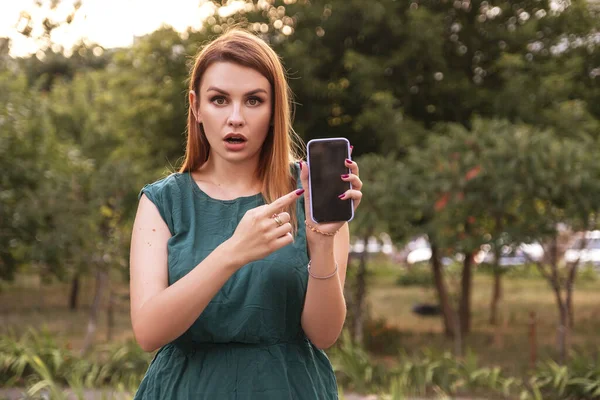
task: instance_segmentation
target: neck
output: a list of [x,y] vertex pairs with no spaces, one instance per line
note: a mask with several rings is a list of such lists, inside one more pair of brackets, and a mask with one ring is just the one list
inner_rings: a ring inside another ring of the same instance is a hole
[[218,158],[212,158],[210,157],[200,170],[201,174],[214,185],[231,192],[241,195],[257,194],[262,188],[262,184],[257,176],[258,164],[258,157],[238,163],[230,163]]

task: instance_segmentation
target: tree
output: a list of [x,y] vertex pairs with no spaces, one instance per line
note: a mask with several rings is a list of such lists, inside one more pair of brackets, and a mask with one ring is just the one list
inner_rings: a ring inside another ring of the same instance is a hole
[[[531,237],[544,244],[547,257],[543,260],[536,262],[538,269],[548,282],[555,295],[558,314],[558,349],[560,362],[564,363],[568,360],[569,338],[570,332],[573,328],[573,311],[572,299],[579,261],[566,262],[562,259],[559,244],[562,226],[566,226],[576,231],[585,231],[597,228],[598,224],[597,217],[600,210],[600,169],[590,148],[598,146],[598,142],[588,138],[568,139],[558,137],[550,132],[534,132],[527,140],[523,140],[519,149],[520,157],[515,161],[523,174],[517,183],[523,192],[522,211],[527,215],[529,224],[521,229],[527,230]],[[585,239],[580,245],[585,246]],[[531,224],[536,225],[533,230]]]
[[62,153],[69,150],[57,141],[55,130],[48,116],[46,99],[35,89],[29,89],[24,75],[19,73],[3,72],[0,77],[0,176],[0,279],[12,279],[19,266],[34,261],[43,268],[52,259],[53,255],[44,251],[43,238],[38,234],[46,222],[49,215],[41,204],[46,193],[46,180],[51,174]]
[[[374,154],[367,154],[358,158],[357,162],[360,166],[360,178],[363,183],[363,198],[361,202],[360,211],[350,225],[352,235],[362,240],[366,244],[370,238],[390,231],[390,220],[394,219],[400,213],[394,209],[396,203],[395,192],[406,182],[405,171],[397,161],[391,156],[385,157]],[[359,263],[353,284],[353,295],[348,296],[350,305],[351,334],[354,341],[358,343],[363,343],[363,335],[364,323],[367,317],[365,313],[367,261],[368,254],[366,247],[359,257]]]

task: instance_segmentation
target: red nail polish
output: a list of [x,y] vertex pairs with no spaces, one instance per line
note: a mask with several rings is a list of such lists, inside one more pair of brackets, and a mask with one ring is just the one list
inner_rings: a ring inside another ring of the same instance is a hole
[[352,160],[348,159],[346,159],[346,162],[350,164],[354,163],[353,162]]
[[300,169],[302,172],[302,161],[299,162]]
[[343,198],[345,195],[345,193],[340,195],[339,194],[338,198],[343,199]]
[[299,189],[294,192],[298,195],[299,195],[303,194],[305,190],[303,189]]
[[351,145],[350,148],[352,150],[354,146]]
[[341,177],[344,178],[344,179],[349,177],[349,174],[342,174]]

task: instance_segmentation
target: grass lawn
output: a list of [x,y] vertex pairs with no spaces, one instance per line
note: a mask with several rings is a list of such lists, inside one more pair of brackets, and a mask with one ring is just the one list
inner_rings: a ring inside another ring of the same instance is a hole
[[[500,322],[498,326],[489,325],[490,306],[493,278],[489,274],[475,274],[472,296],[472,332],[466,340],[466,346],[477,354],[482,365],[498,365],[517,375],[527,369],[529,361],[529,329],[530,313],[535,312],[537,316],[537,347],[538,360],[556,356],[558,312],[554,293],[543,279],[529,278],[503,277],[503,297],[499,306]],[[420,350],[427,347],[441,351],[452,351],[454,345],[452,340],[444,337],[441,319],[437,317],[425,317],[414,314],[411,309],[415,303],[427,302],[436,303],[436,293],[433,287],[400,286],[395,283],[401,267],[388,264],[373,271],[370,278],[368,299],[369,309],[373,318],[385,318],[388,327],[398,330],[397,342],[405,351]],[[597,353],[600,348],[600,339],[597,334],[600,330],[600,276],[595,280],[583,279],[576,282],[574,294],[575,328],[571,336],[571,342],[576,350]],[[449,288],[457,288],[460,282],[449,279]]]
[[[557,309],[553,293],[545,281],[531,278],[504,278],[504,295],[499,308],[503,322],[497,327],[488,325],[492,278],[484,274],[475,274],[472,298],[472,332],[466,343],[479,357],[481,365],[499,365],[517,375],[527,368],[529,357],[529,342],[528,335],[529,313],[533,311],[538,315],[537,329],[538,355],[540,359],[556,355]],[[83,280],[82,285],[79,311],[72,312],[67,308],[70,285],[61,283],[41,284],[36,277],[20,276],[14,284],[4,285],[0,291],[0,335],[10,330],[20,333],[31,327],[38,329],[45,327],[76,350],[81,346],[87,328],[88,310],[94,296],[94,281],[89,277]],[[412,286],[398,286],[395,281],[401,267],[390,264],[373,269],[369,279],[368,300],[371,315],[375,318],[384,318],[388,327],[396,333],[393,343],[408,352],[430,348],[438,350],[453,350],[453,342],[443,337],[441,320],[436,317],[421,317],[411,312],[412,306],[418,302],[435,302],[435,289]],[[588,280],[577,281],[574,298],[575,308],[575,329],[572,336],[572,344],[579,350],[598,352],[600,341],[597,334],[600,330],[600,280]],[[120,341],[133,337],[129,318],[128,287],[123,283],[113,283],[118,299],[115,309],[115,326],[112,341]],[[107,296],[104,297],[96,338],[97,343],[107,342]],[[398,358],[388,351],[377,356],[392,361]],[[459,282],[449,282],[450,287],[456,286]]]
[[[48,284],[42,284],[36,276],[19,276],[13,284],[3,286],[0,290],[0,334],[12,331],[18,334],[25,331],[31,327],[39,330],[45,328],[56,335],[57,339],[63,341],[75,350],[82,346],[87,328],[89,312],[89,307],[92,303],[94,295],[94,281],[92,277],[83,278],[81,283],[79,309],[73,312],[69,310],[68,303],[70,288],[70,284],[55,282]],[[133,337],[129,313],[128,284],[112,282],[111,284],[117,295],[114,311],[114,320],[113,341],[120,341]],[[107,325],[108,293],[105,293],[102,303],[102,311],[98,317],[98,324],[96,336],[96,343],[107,343]]]

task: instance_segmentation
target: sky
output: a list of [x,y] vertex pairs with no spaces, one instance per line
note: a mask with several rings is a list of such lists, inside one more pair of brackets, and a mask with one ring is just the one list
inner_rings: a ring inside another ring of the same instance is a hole
[[[215,6],[208,0],[163,0],[159,1],[139,0],[82,0],[82,5],[71,24],[55,29],[52,34],[53,41],[68,49],[83,38],[91,43],[96,43],[106,48],[131,45],[135,36],[139,36],[152,32],[165,23],[178,31],[184,31],[188,26],[199,30],[203,20],[215,14]],[[34,5],[36,0],[0,0],[0,37],[8,37],[12,39],[11,56],[22,56],[34,53],[38,50],[35,42],[18,33],[16,29],[21,11],[29,12],[35,21],[34,26],[41,27],[41,22],[48,11],[49,0],[41,0],[44,5],[42,13]],[[53,11],[59,20],[64,20],[73,7],[74,0],[62,0],[56,10]],[[231,1],[229,11],[239,6],[242,1]],[[220,10],[219,13],[227,13],[227,10]],[[41,32],[33,31],[34,36]]]

